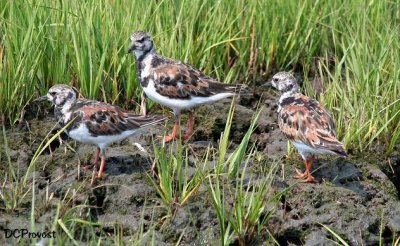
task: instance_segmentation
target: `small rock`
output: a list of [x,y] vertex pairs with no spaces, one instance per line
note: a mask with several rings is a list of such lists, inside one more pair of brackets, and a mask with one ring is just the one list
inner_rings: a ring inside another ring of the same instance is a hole
[[310,234],[305,237],[305,244],[303,245],[310,246],[314,246],[325,245],[323,246],[330,245],[337,245],[332,242],[328,240],[327,239],[327,233],[319,229],[314,229],[316,230],[312,230]]
[[395,215],[394,217],[390,218],[389,223],[388,221],[388,226],[391,230],[393,232],[399,233],[400,231],[400,215]]
[[371,177],[374,179],[388,180],[388,178],[379,168],[372,166],[368,166],[368,170],[371,174]]

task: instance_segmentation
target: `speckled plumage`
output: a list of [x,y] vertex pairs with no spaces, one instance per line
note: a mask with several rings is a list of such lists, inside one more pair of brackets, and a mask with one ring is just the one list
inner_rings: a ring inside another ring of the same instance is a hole
[[280,104],[279,117],[279,126],[281,130],[287,138],[294,142],[300,142],[315,149],[316,152],[325,150],[340,155],[345,155],[343,144],[337,140],[336,136],[334,123],[330,113],[317,101],[299,93],[297,93],[284,99]]
[[220,93],[229,93],[233,95],[246,87],[245,85],[231,85],[222,83],[206,75],[191,65],[159,55],[155,50],[150,34],[140,31],[135,31],[131,37],[131,43],[130,52],[135,52],[137,60],[138,77],[143,88],[147,88],[149,80],[154,81],[155,91],[161,95],[172,99],[189,100],[195,97],[211,97]]
[[[269,84],[279,90],[281,94],[278,104],[278,121],[280,129],[289,140],[291,140],[300,153],[306,163],[306,169],[309,170],[307,166],[311,167],[315,154],[335,154],[343,157],[347,156],[342,143],[336,138],[335,125],[331,113],[328,111],[317,101],[300,93],[299,87],[294,76],[286,72],[280,72],[273,76],[272,80]],[[312,177],[305,182],[313,182],[314,180],[309,172],[307,176]]]
[[[212,103],[221,99],[239,94],[242,91],[246,90],[246,86],[241,84],[235,85],[224,84],[206,75],[191,65],[159,55],[155,49],[150,34],[142,31],[135,31],[131,36],[131,44],[128,52],[135,52],[137,64],[137,73],[142,87],[146,95],[151,99],[156,102],[171,108],[176,116],[175,130],[181,110],[189,110],[201,104]],[[191,129],[193,122],[189,121],[189,128],[187,136],[191,134]],[[174,139],[176,134],[172,134],[168,140]]]
[[[142,116],[136,115],[119,107],[105,103],[97,101],[85,99],[77,99],[76,94],[72,88],[66,85],[56,85],[50,88],[46,96],[40,98],[40,100],[50,100],[55,106],[54,111],[57,118],[62,126],[69,124],[65,131],[72,139],[84,143],[98,146],[98,151],[95,162],[97,164],[98,155],[101,153],[103,169],[105,160],[105,150],[107,146],[114,142],[122,140],[144,128],[160,122],[167,118],[163,116]],[[102,168],[100,168],[99,177],[103,177]]]
[[117,135],[126,131],[135,130],[151,125],[166,117],[160,116],[140,116],[112,105],[96,101],[84,99],[78,99],[70,109],[71,114],[69,119],[65,119],[67,122],[72,119],[76,118],[71,126],[66,130],[71,131],[77,127],[78,125],[83,123],[88,129],[91,136],[100,136]]

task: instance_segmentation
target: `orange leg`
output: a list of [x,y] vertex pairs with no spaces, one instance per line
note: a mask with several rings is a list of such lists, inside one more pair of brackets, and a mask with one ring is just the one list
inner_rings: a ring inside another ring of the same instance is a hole
[[94,164],[93,165],[97,167],[98,166],[98,162],[101,150],[99,149],[101,148],[97,148],[95,159]]
[[[302,173],[303,172],[300,172],[296,167],[295,172],[296,170],[297,175],[294,176],[295,179],[303,179],[307,176],[307,172],[306,171]],[[303,160],[304,164],[307,170],[308,163],[307,160]]]
[[194,117],[192,111],[188,111],[188,124],[187,133],[183,135],[183,139],[185,139],[185,140],[190,138],[193,133],[194,125]]
[[317,180],[311,175],[310,170],[312,165],[313,165],[315,159],[313,156],[308,162],[306,166],[306,173],[307,175],[305,179],[301,180],[301,182],[308,183],[317,183]]
[[165,137],[165,138],[164,142],[167,143],[172,141],[177,138],[177,133],[179,128],[180,116],[181,116],[179,112],[179,115],[176,117],[174,126],[172,132],[172,133]]
[[106,157],[104,153],[103,153],[101,157],[101,163],[99,171],[98,176],[99,179],[103,178],[104,174],[105,165]]
[[94,167],[98,167],[98,162],[100,154],[100,148],[97,148],[96,154],[95,156],[94,163],[92,164],[87,165],[81,168],[85,171],[89,171]]
[[293,177],[296,179],[301,179],[300,182],[309,183],[316,183],[317,181],[311,174],[310,169],[311,171],[311,167],[313,164],[315,160],[313,156],[310,160],[304,160],[304,164],[306,169],[303,173],[296,169],[296,173],[298,174]]

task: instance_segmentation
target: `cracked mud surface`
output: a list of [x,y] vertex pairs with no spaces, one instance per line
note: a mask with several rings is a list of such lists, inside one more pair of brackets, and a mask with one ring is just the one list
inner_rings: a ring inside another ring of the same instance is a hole
[[[353,245],[376,245],[379,241],[381,218],[384,220],[383,237],[386,244],[391,242],[393,233],[400,233],[400,206],[399,195],[400,155],[398,149],[390,157],[391,169],[383,153],[369,153],[344,159],[328,156],[321,156],[313,167],[315,178],[321,182],[317,184],[299,184],[292,178],[295,168],[303,169],[300,156],[296,153],[286,158],[288,142],[280,132],[276,123],[276,96],[264,96],[261,100],[262,109],[257,126],[251,138],[252,143],[257,142],[258,150],[266,161],[260,162],[255,161],[248,167],[246,175],[253,178],[262,179],[259,170],[262,165],[268,165],[268,160],[279,160],[282,164],[276,178],[284,187],[293,186],[279,203],[275,213],[268,224],[268,228],[281,245],[333,245],[332,236],[320,224],[328,226]],[[141,135],[131,137],[119,143],[114,144],[107,149],[107,162],[104,179],[94,185],[90,184],[91,174],[78,171],[82,166],[90,163],[95,153],[95,147],[75,143],[64,136],[63,144],[57,139],[39,157],[35,171],[28,180],[36,179],[36,219],[38,229],[49,229],[53,220],[57,202],[70,197],[72,192],[79,191],[78,197],[70,203],[74,206],[87,202],[94,208],[82,210],[81,217],[103,224],[102,230],[112,233],[117,222],[122,228],[123,240],[130,240],[130,235],[139,230],[152,231],[147,240],[155,240],[157,245],[172,245],[181,238],[181,244],[218,244],[220,235],[218,222],[207,187],[203,184],[186,204],[178,209],[173,220],[166,223],[163,219],[167,212],[148,174],[154,157],[152,140],[166,131],[165,126],[160,125],[152,128]],[[187,175],[192,175],[196,169],[196,162],[202,158],[208,146],[218,147],[219,138],[224,128],[231,101],[225,100],[218,103],[200,107],[195,110],[196,122],[196,132],[188,143],[189,165],[185,171]],[[14,167],[18,168],[20,173],[25,173],[36,149],[56,122],[52,116],[44,116],[38,119],[29,120],[27,125],[19,129],[10,129],[6,132],[8,143],[8,154]],[[236,108],[231,131],[231,149],[239,144],[250,125],[251,119],[255,113],[260,94],[251,101],[241,100]],[[0,229],[29,228],[30,200],[25,202],[22,209],[9,213],[5,211],[3,201],[0,200]],[[2,181],[8,171],[7,156],[2,146],[0,174]],[[48,203],[43,201],[46,194],[52,194],[52,200]],[[140,144],[147,152],[140,151],[134,143]],[[261,239],[255,241],[254,245],[263,245]],[[6,240],[1,233],[0,238],[1,245]],[[5,146],[3,138],[0,145]]]

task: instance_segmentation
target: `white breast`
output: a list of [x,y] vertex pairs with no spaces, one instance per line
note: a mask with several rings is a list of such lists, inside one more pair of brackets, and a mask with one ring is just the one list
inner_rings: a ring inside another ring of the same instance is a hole
[[71,114],[73,113],[69,112],[67,113],[65,113],[63,117],[64,124],[67,124],[71,119]]
[[144,67],[143,68],[140,75],[141,79],[143,79],[149,76],[151,71],[151,62],[153,55],[150,54],[145,57],[145,58],[142,62]]

